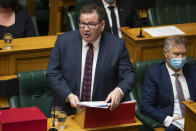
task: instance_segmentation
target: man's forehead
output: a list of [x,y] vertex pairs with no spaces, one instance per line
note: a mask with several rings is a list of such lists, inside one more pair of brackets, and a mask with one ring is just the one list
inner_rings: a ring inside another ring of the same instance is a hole
[[84,13],[80,15],[80,21],[84,21],[85,23],[85,21],[92,22],[97,22],[98,20],[98,15],[97,15],[93,13]]
[[186,46],[182,43],[177,44],[175,43],[171,43],[170,46],[170,48],[186,48]]

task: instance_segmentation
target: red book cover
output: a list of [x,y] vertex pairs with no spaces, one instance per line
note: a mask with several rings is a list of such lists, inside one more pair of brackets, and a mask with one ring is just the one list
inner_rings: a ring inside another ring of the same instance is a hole
[[47,120],[46,116],[42,113],[38,107],[28,107],[24,108],[14,108],[6,110],[0,110],[0,131],[47,131]]
[[132,123],[134,122],[135,106],[136,102],[135,101],[133,102],[123,103],[119,104],[119,105],[114,111],[110,111],[109,108],[107,109],[98,108],[86,107],[86,111],[85,118],[84,128],[91,128],[107,126],[116,125]]

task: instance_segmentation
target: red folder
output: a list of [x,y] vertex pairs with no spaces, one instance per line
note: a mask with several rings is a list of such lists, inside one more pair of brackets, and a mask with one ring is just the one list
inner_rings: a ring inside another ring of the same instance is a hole
[[0,110],[0,131],[47,131],[47,119],[43,113],[42,113],[38,107],[28,107],[24,108],[14,108],[6,110]]
[[[135,106],[136,102],[131,102],[127,103],[123,103],[119,104],[119,106],[113,111],[108,110],[110,109],[97,108],[87,107],[86,106],[85,111],[81,112],[74,117],[75,121],[83,128],[92,128],[109,126],[116,125],[132,123],[134,122]],[[82,117],[84,118],[81,118]],[[82,120],[84,121],[81,121]]]

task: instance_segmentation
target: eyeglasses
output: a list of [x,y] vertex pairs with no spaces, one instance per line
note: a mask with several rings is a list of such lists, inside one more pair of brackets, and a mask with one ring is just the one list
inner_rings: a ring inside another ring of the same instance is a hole
[[89,23],[79,22],[79,27],[81,28],[85,28],[86,26],[90,29],[94,29],[96,26],[97,25],[102,22],[100,20],[100,22],[93,24]]

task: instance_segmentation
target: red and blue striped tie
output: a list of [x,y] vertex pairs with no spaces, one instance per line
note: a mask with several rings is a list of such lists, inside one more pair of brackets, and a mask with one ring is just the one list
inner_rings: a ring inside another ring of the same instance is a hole
[[88,43],[89,48],[87,52],[85,64],[84,74],[83,79],[82,88],[81,101],[88,101],[90,100],[91,92],[92,77],[92,73],[93,57],[94,53],[93,52],[93,45],[90,43]]
[[183,93],[181,84],[179,80],[178,79],[179,74],[174,74],[174,75],[176,79],[175,78],[176,87],[177,95],[179,102],[180,107],[182,115],[183,116],[184,116],[185,108],[182,102],[185,100],[184,95]]

